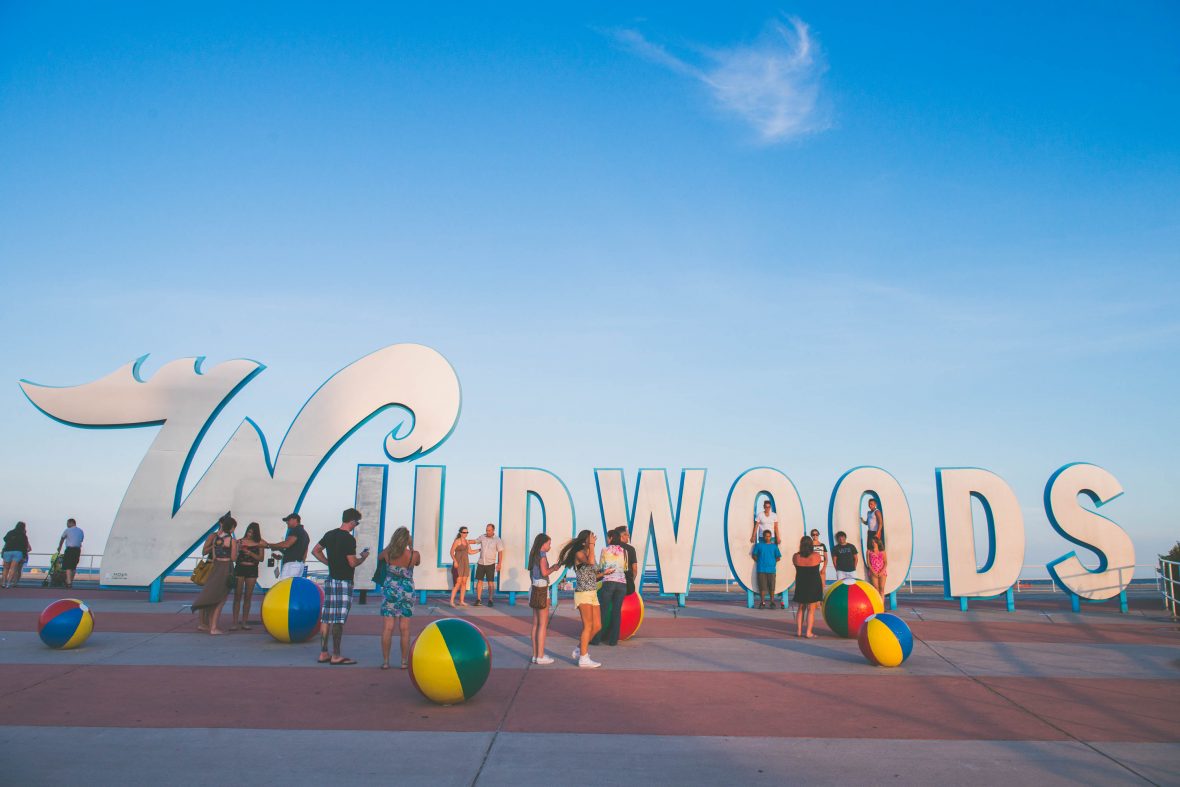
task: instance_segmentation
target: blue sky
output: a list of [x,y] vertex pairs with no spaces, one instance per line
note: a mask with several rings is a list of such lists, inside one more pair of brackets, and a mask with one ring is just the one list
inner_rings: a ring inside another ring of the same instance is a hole
[[[455,436],[430,459],[448,465],[448,524],[495,520],[500,465],[542,465],[569,483],[581,523],[598,523],[593,466],[709,468],[698,562],[723,563],[720,523],[727,488],[744,468],[765,464],[784,469],[800,487],[809,525],[824,523],[831,486],[851,466],[878,464],[898,477],[913,507],[918,564],[938,563],[934,467],[986,466],[1010,482],[1025,509],[1029,563],[1044,563],[1070,550],[1047,525],[1039,501],[1047,477],[1067,461],[1096,461],[1118,476],[1127,493],[1103,512],[1131,532],[1142,564],[1180,537],[1170,518],[1180,439],[1175,361],[1180,344],[1180,12],[1174,4],[1040,4],[1027,8],[935,3],[833,8],[819,3],[563,10],[549,5],[418,10],[372,5],[205,5],[0,4],[0,285],[3,289],[0,407],[0,521],[28,520],[38,551],[55,545],[60,523],[71,514],[101,537],[153,433],[68,430],[34,412],[15,385],[22,376],[54,385],[89,381],[148,351],[147,373],[176,356],[254,357],[270,367],[226,409],[197,457],[206,464],[247,414],[276,439],[317,384],[348,362],[393,341],[425,342],[449,357],[464,386],[464,410]],[[379,461],[384,422],[358,432],[323,471],[304,510],[327,525],[350,499],[356,462]],[[407,521],[411,469],[393,469],[390,521]]]

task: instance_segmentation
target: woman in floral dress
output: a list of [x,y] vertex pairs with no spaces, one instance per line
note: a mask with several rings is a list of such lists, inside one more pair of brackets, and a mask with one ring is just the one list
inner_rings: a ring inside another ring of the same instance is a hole
[[398,626],[401,655],[401,669],[408,667],[410,641],[409,632],[409,619],[413,614],[413,568],[421,563],[420,553],[412,549],[412,539],[407,527],[399,527],[394,533],[387,547],[380,553],[379,560],[385,564],[385,575],[382,585],[384,599],[381,608],[383,627],[381,642],[383,658],[382,669],[389,669],[391,642],[395,622]]

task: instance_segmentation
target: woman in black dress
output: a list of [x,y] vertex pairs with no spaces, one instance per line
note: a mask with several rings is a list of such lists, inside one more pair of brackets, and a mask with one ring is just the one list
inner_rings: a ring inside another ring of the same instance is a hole
[[816,609],[823,598],[823,583],[819,572],[823,558],[816,552],[811,537],[803,536],[800,541],[799,551],[793,555],[792,561],[796,569],[796,576],[793,600],[797,605],[796,625],[797,629],[797,637],[803,637],[803,625],[806,618],[806,638],[815,638],[812,632]]

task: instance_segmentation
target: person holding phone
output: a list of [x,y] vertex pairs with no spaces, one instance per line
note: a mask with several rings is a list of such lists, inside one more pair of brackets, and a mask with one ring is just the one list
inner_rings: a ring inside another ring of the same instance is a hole
[[[341,647],[343,628],[350,612],[355,569],[367,559],[369,552],[368,547],[358,556],[356,552],[356,542],[353,532],[360,522],[361,514],[356,508],[348,508],[343,512],[341,526],[325,534],[313,549],[313,554],[319,561],[329,566],[329,577],[324,583],[324,602],[321,620],[321,652],[317,663],[336,665],[355,665],[357,660],[341,656]],[[332,654],[329,656],[329,638],[332,644]]]
[[259,574],[259,566],[268,543],[261,539],[259,522],[251,522],[246,528],[244,536],[238,542],[238,551],[234,574],[233,613],[233,624],[230,630],[251,630],[248,620],[252,603],[252,597]]
[[572,656],[580,668],[596,668],[602,665],[591,659],[588,652],[589,641],[601,630],[601,612],[596,590],[597,581],[606,575],[614,572],[615,568],[597,569],[596,537],[590,530],[585,530],[564,546],[559,556],[559,565],[574,569],[576,578],[574,600],[582,621],[582,629],[578,646],[574,649]]
[[528,565],[531,583],[529,602],[533,615],[533,621],[531,631],[532,655],[531,663],[541,665],[553,664],[554,660],[545,654],[545,641],[549,619],[549,578],[552,574],[562,570],[562,565],[550,566],[547,557],[553,540],[547,535],[542,532],[535,537],[529,554]]
[[383,599],[381,610],[383,625],[381,644],[383,659],[381,669],[389,670],[392,633],[396,623],[398,627],[401,656],[401,669],[407,669],[410,649],[409,619],[413,614],[413,570],[421,561],[420,554],[412,548],[412,540],[409,530],[404,526],[396,529],[387,547],[380,553],[379,558],[385,569],[382,585]]

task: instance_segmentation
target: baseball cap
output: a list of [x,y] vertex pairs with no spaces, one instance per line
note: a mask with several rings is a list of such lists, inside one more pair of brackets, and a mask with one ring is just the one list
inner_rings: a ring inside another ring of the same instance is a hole
[[348,508],[342,512],[342,522],[347,522],[354,521],[359,522],[362,518],[361,512],[354,508]]
[[288,522],[293,519],[297,521],[301,522],[301,516],[297,513],[291,513],[284,517],[281,521]]

